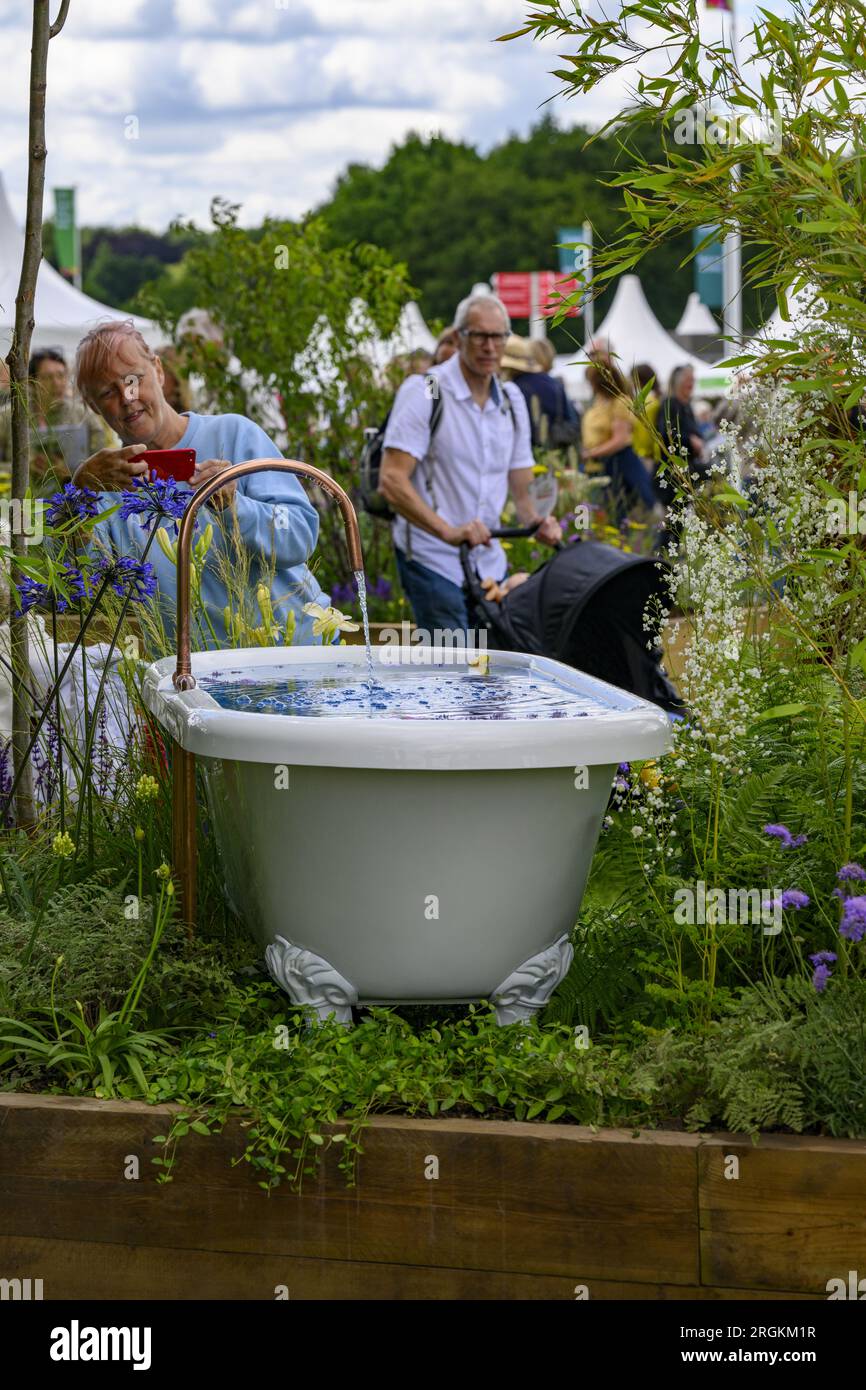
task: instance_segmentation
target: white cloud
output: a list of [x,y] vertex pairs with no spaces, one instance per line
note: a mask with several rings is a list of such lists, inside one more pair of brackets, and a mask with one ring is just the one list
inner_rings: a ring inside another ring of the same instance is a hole
[[[243,219],[251,223],[266,213],[296,216],[324,199],[338,174],[351,160],[379,164],[411,128],[427,135],[437,131],[487,146],[515,131],[525,132],[544,110],[554,109],[564,120],[598,124],[617,109],[626,79],[622,71],[612,74],[603,94],[542,106],[560,85],[549,73],[563,44],[535,44],[528,38],[497,45],[496,36],[520,28],[532,0],[310,0],[222,0],[74,0],[63,33],[51,44],[48,88],[46,185],[77,184],[82,222],[138,222],[161,230],[177,214],[203,221],[215,194],[243,204]],[[19,0],[0,0],[0,165],[17,215],[23,213],[26,171],[29,30],[28,7]],[[138,119],[138,139],[127,139],[131,117]]]

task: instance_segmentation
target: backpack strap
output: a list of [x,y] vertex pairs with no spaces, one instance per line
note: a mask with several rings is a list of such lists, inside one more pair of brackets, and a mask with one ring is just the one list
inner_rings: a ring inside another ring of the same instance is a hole
[[[420,462],[423,470],[431,505],[434,511],[438,510],[433,484],[434,464],[436,460],[435,445],[435,437],[441,423],[444,404],[444,397],[439,387],[438,379],[428,373],[425,377],[425,387],[429,388],[431,399],[431,408],[429,424],[430,436],[427,450],[424,458]],[[411,523],[406,520],[406,556],[411,559]]]
[[429,424],[430,436],[427,452],[422,463],[428,491],[433,509],[438,510],[433,489],[433,467],[436,460],[435,443],[435,437],[442,419],[444,401],[437,378],[427,374],[425,378],[425,387],[429,387],[431,396],[431,408]]
[[499,386],[500,392],[508,413],[510,416],[513,429],[516,433],[516,418],[513,403],[506,389],[506,383],[500,381]]

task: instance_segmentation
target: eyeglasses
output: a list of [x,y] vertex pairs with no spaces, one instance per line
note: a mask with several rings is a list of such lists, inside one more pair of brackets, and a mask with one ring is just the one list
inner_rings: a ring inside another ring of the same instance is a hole
[[506,341],[508,334],[501,332],[484,332],[476,330],[461,329],[460,332],[463,337],[467,338],[475,344],[480,345],[488,339],[496,345],[503,345]]

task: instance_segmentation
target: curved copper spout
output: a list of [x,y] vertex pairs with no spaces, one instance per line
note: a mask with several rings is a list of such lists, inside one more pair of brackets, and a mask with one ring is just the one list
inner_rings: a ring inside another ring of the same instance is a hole
[[196,515],[199,509],[213,494],[228,483],[257,471],[285,471],[309,477],[334,497],[340,508],[346,533],[347,547],[352,570],[363,571],[363,555],[357,518],[354,508],[344,489],[322,470],[303,462],[281,459],[255,459],[231,466],[196,490],[181,520],[177,548],[177,663],[173,678],[174,688],[181,691],[193,689],[197,683],[191,673],[190,630],[190,554]]

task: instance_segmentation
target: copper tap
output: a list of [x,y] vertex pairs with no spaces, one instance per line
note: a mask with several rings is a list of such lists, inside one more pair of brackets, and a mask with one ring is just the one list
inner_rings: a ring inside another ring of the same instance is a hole
[[286,471],[310,477],[336,499],[342,514],[350,563],[354,572],[363,570],[364,562],[357,517],[351,501],[343,488],[326,473],[308,463],[281,459],[257,459],[231,466],[195,491],[181,522],[177,546],[177,633],[178,651],[173,683],[176,690],[183,691],[195,688],[196,682],[191,673],[190,630],[190,554],[196,514],[201,506],[215,492],[230,482],[257,471]]

